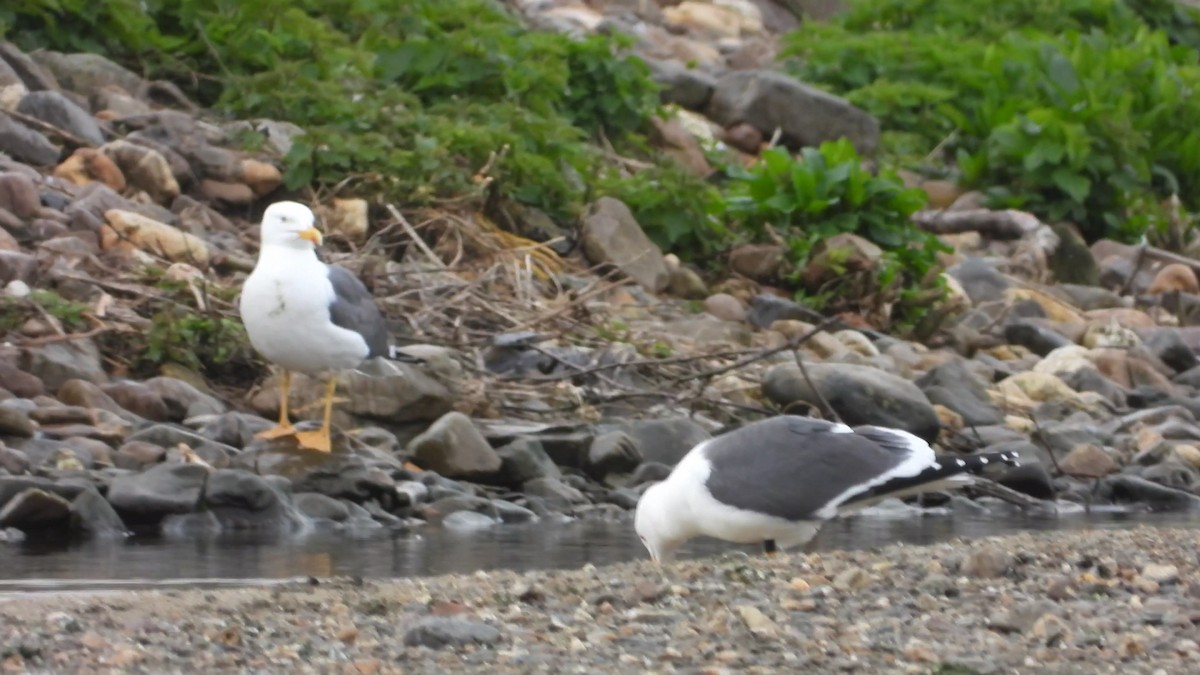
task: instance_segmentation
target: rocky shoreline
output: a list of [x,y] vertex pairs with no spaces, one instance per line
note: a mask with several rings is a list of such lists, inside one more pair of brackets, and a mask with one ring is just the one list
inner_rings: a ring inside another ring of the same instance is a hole
[[[324,254],[365,278],[386,313],[401,350],[425,359],[421,366],[381,359],[339,377],[336,450],[331,457],[253,438],[278,412],[276,381],[248,350],[232,308],[256,252],[256,215],[266,203],[284,197],[279,160],[300,129],[273,120],[211,121],[168,83],[150,82],[95,54],[22,53],[8,43],[0,48],[0,267],[3,319],[0,359],[0,535],[11,543],[27,537],[122,537],[133,530],[201,537],[228,531],[407,528],[431,524],[468,529],[546,518],[618,518],[692,446],[718,432],[764,415],[805,412],[906,429],[952,452],[1007,451],[1019,454],[1022,468],[988,474],[1027,507],[1051,511],[1063,503],[1137,504],[1158,510],[1193,510],[1200,506],[1200,329],[1194,317],[1200,291],[1194,259],[1105,240],[1086,246],[1071,226],[1043,224],[1027,212],[983,210],[978,195],[923,183],[945,198],[916,219],[955,249],[944,256],[949,294],[932,335],[920,340],[882,335],[864,315],[821,316],[793,301],[778,284],[781,250],[765,243],[730,250],[727,277],[710,281],[649,241],[625,203],[600,197],[581,220],[579,250],[542,260],[553,278],[511,277],[506,265],[525,259],[500,232],[463,218],[453,231],[419,234],[400,212],[340,197],[318,205],[332,243]],[[669,44],[709,39],[720,15],[758,16],[753,3],[687,3],[639,18],[670,23]],[[738,24],[738,48],[708,62],[707,72],[744,72],[740,48],[771,41],[761,19]],[[879,248],[853,235],[839,235],[855,269],[879,264]],[[320,383],[297,377],[294,406],[302,411],[320,396]]]
[[738,553],[674,563],[661,570],[646,562],[529,573],[495,572],[400,580],[325,579],[284,587],[22,595],[0,598],[0,666],[8,671],[101,672],[289,672],[414,673],[490,671],[504,673],[617,672],[637,671],[702,673],[799,671],[897,673],[1186,673],[1200,665],[1197,627],[1200,623],[1200,529],[1137,529],[1023,534],[922,546],[890,546],[869,551],[836,551],[769,558]]

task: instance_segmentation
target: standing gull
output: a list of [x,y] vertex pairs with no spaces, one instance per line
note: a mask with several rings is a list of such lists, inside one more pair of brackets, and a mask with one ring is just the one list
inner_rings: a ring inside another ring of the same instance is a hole
[[[314,248],[322,243],[322,234],[314,226],[314,214],[307,206],[290,200],[271,204],[264,213],[261,225],[261,248],[256,266],[244,283],[240,301],[240,313],[250,341],[256,351],[282,369],[279,421],[275,427],[256,434],[256,438],[273,439],[294,434],[301,448],[331,452],[330,427],[337,371],[353,368],[370,358],[389,355],[388,328],[373,298],[362,282],[345,268],[320,262]],[[288,404],[292,370],[315,376],[328,372],[324,398],[324,422],[319,430],[297,431],[289,421]]]
[[972,476],[993,461],[1016,465],[1012,453],[992,453],[964,456],[936,455],[928,443],[905,431],[874,426],[849,426],[806,417],[786,415],[755,422],[697,445],[680,461],[665,480],[648,488],[638,503],[634,528],[656,562],[667,562],[684,542],[701,535],[738,543],[762,542],[769,555],[780,549],[805,544],[815,536],[822,522],[886,498],[970,484]]

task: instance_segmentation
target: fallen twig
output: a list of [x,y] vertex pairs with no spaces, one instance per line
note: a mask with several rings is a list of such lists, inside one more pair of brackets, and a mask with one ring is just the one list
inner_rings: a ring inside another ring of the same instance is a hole
[[416,246],[422,251],[430,262],[440,269],[446,269],[446,265],[423,240],[394,205],[388,204],[386,207],[391,215],[393,216]]
[[97,146],[93,143],[81,138],[66,130],[32,116],[21,113],[14,110],[0,108],[0,112],[8,115],[14,119],[27,125],[35,127],[41,131],[58,137],[76,146],[92,148]]

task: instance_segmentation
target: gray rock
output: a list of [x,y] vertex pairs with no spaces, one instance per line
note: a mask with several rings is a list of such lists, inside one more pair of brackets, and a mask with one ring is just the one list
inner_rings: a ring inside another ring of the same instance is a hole
[[16,160],[33,166],[50,167],[58,162],[61,150],[45,136],[6,115],[0,114],[0,152],[4,152]]
[[404,645],[414,647],[421,646],[434,649],[457,648],[469,646],[491,646],[498,643],[502,636],[499,630],[485,623],[449,617],[436,617],[432,616],[422,619],[407,631],[404,638]]
[[171,449],[182,443],[193,449],[196,454],[215,468],[223,468],[229,465],[231,457],[239,452],[237,448],[211,441],[200,435],[182,428],[166,424],[155,424],[132,434],[127,438],[127,442],[143,442]]
[[348,457],[331,459],[306,471],[293,481],[295,493],[315,492],[339,499],[345,499],[358,504],[372,499],[390,506],[396,499],[396,483],[387,473],[368,465],[364,459],[359,457]]
[[1085,311],[1121,307],[1123,303],[1121,296],[1110,290],[1096,286],[1069,284],[1056,284],[1054,288],[1063,294],[1071,305]]
[[29,418],[28,413],[13,406],[0,405],[0,436],[32,437],[35,433],[36,425]]
[[124,523],[110,503],[95,489],[85,489],[70,503],[70,516],[72,529],[82,532],[97,538],[116,538],[126,536],[127,530]]
[[244,448],[254,440],[254,435],[271,427],[273,422],[256,415],[238,412],[226,412],[226,413],[210,417],[197,428],[196,434],[215,443],[234,448]]
[[504,500],[492,500],[491,504],[495,512],[502,521],[506,523],[515,523],[532,522],[538,520],[539,516],[533,511],[512,502]]
[[91,339],[74,340],[55,342],[23,350],[23,360],[22,369],[41,379],[47,389],[56,392],[67,380],[78,379],[96,383],[106,382],[108,378],[102,366],[100,351]]
[[945,272],[957,280],[974,305],[986,302],[1003,300],[1005,291],[1012,287],[1012,282],[987,261],[976,257],[968,257],[960,263],[950,267]]
[[17,251],[0,250],[0,284],[5,286],[13,281],[20,281],[30,285],[34,285],[38,270],[38,262],[36,257],[30,254]]
[[915,382],[922,389],[930,403],[943,405],[962,416],[964,423],[973,426],[996,424],[1003,422],[1003,416],[1000,410],[990,401],[985,388],[969,370],[961,359],[954,359],[933,368]]
[[35,467],[48,467],[53,466],[65,459],[74,458],[85,467],[90,467],[94,462],[94,457],[88,449],[66,443],[60,440],[40,436],[32,438],[9,441],[24,453]]
[[0,174],[0,207],[8,211],[19,219],[28,220],[34,218],[40,206],[40,199],[37,185],[32,178],[20,173],[9,171]]
[[750,307],[746,315],[746,321],[757,328],[769,328],[775,321],[784,320],[797,320],[811,322],[819,322],[822,318],[820,314],[793,301],[770,294],[760,294],[751,299]]
[[1004,328],[1004,338],[1007,343],[1025,347],[1034,353],[1043,356],[1060,347],[1074,344],[1071,340],[1047,327],[1038,324],[1036,320],[1024,319],[1019,319],[1007,323]]
[[40,91],[30,93],[21,99],[17,109],[21,113],[48,123],[96,145],[102,145],[105,139],[99,125],[91,115],[58,91]]
[[781,130],[783,143],[793,148],[814,146],[843,137],[849,138],[860,154],[872,154],[879,143],[880,125],[873,116],[838,97],[808,86],[785,74],[776,71],[751,69],[729,72],[719,78],[705,112],[706,116],[725,127],[741,122],[752,125],[768,138],[777,128]]
[[146,82],[135,73],[98,54],[88,52],[72,53],[62,53],[49,50],[38,50],[33,56],[37,63],[49,71],[57,80],[61,86],[89,98],[108,85],[116,85],[129,94],[138,95]]
[[581,235],[582,250],[592,264],[612,264],[647,290],[656,293],[666,289],[670,281],[670,272],[664,260],[662,252],[647,236],[627,205],[615,198],[602,197],[589,206],[582,218]]
[[501,458],[502,465],[497,475],[497,481],[505,485],[516,486],[526,481],[542,477],[561,477],[560,470],[537,439],[524,437],[519,438],[496,450],[496,454]]
[[663,463],[654,461],[645,461],[634,472],[628,482],[630,486],[646,486],[666,479],[672,471],[672,467]]
[[1056,458],[1061,458],[1078,446],[1088,444],[1103,446],[1111,444],[1112,436],[1101,429],[1096,425],[1084,422],[1074,423],[1044,423],[1034,432],[1033,437],[1035,441],[1049,449]]
[[[110,398],[117,408],[114,412],[127,411],[141,418],[162,422],[169,421],[167,405],[162,397],[141,382],[125,380],[100,387],[101,393]],[[62,391],[58,395],[62,398]]]
[[107,496],[109,502],[125,520],[133,522],[158,522],[168,515],[192,513],[198,508],[210,470],[198,464],[158,464],[141,473],[121,475],[112,480]]
[[1058,607],[1052,600],[1035,600],[1021,603],[1006,611],[1000,612],[989,620],[988,627],[992,630],[1003,634],[1020,633],[1026,633],[1032,630],[1037,621],[1046,614],[1054,615]]
[[296,137],[304,134],[304,130],[295,124],[267,119],[257,119],[248,121],[238,120],[225,125],[225,129],[230,132],[245,131],[254,131],[263,137],[265,141],[265,149],[272,151],[276,156],[283,157],[289,153]]
[[542,477],[525,482],[522,486],[522,490],[526,495],[540,499],[550,508],[559,511],[565,511],[578,504],[585,504],[589,501],[585,495],[577,489],[556,478]]
[[494,507],[491,501],[486,498],[463,494],[458,494],[441,498],[419,507],[417,511],[429,520],[440,520],[460,511],[469,511],[490,514],[494,514]]
[[11,475],[19,475],[27,473],[31,467],[31,463],[28,456],[22,451],[15,448],[11,448],[0,442],[0,472],[6,472]]
[[405,506],[416,505],[426,501],[430,494],[430,489],[423,483],[416,481],[401,481],[394,487],[397,493],[400,497]]
[[1115,502],[1130,502],[1147,504],[1156,511],[1185,511],[1189,512],[1200,511],[1200,497],[1186,491],[1164,486],[1140,477],[1124,474],[1116,474],[1103,480],[1098,491],[1100,498]]
[[[811,380],[840,418],[851,426],[867,424],[906,430],[931,443],[940,433],[940,421],[925,395],[915,384],[888,372],[865,366],[845,364],[816,363],[807,366]],[[804,400],[819,407],[819,401],[796,364],[786,363],[772,367],[766,374],[762,390],[776,405],[785,406]]]
[[208,538],[213,537],[221,533],[221,525],[214,513],[207,511],[195,513],[173,514],[165,516],[159,524],[159,530],[163,536],[169,539],[185,539]]
[[293,504],[277,489],[262,477],[241,469],[223,469],[212,472],[205,485],[202,503],[205,508],[214,514],[224,530],[291,530],[299,527],[302,522],[302,517]]
[[593,441],[588,453],[584,469],[593,479],[603,482],[612,474],[624,474],[634,471],[643,460],[640,444],[629,435],[619,430],[598,435]]
[[622,431],[630,436],[640,450],[644,461],[655,462],[672,466],[698,444],[712,437],[699,423],[688,417],[678,416],[658,419],[643,419],[626,421],[613,426],[614,430]]
[[341,374],[339,391],[344,392],[346,400],[339,408],[354,415],[395,424],[418,421],[433,421],[453,410],[456,396],[445,384],[427,375],[421,366],[378,358],[365,363],[357,369]]
[[661,86],[660,98],[663,103],[669,104],[673,103],[690,110],[699,111],[708,104],[716,85],[716,79],[711,75],[701,70],[689,67],[675,59],[664,60],[645,58],[646,63],[650,66],[652,79]]
[[1091,392],[1100,394],[1118,408],[1125,408],[1127,404],[1126,397],[1126,391],[1117,383],[1103,375],[1094,368],[1082,368],[1073,372],[1061,377],[1066,384],[1077,392]]
[[0,476],[0,506],[5,505],[17,495],[26,490],[35,489],[45,491],[59,496],[69,501],[74,499],[82,492],[91,486],[80,483],[67,481],[56,481],[48,478],[28,476]]
[[536,438],[552,461],[559,467],[582,469],[585,461],[587,452],[594,437],[593,433],[589,431],[562,431],[537,434]]
[[444,415],[436,421],[425,431],[410,442],[407,449],[419,466],[451,478],[462,478],[492,475],[501,469],[502,461],[469,417],[456,411]]
[[1161,462],[1152,466],[1146,467],[1135,474],[1145,479],[1167,487],[1193,492],[1195,487],[1200,480],[1200,472],[1195,467],[1173,460]]
[[443,519],[442,523],[443,527],[454,530],[475,530],[491,528],[498,524],[500,521],[488,515],[473,511],[463,510],[452,513]]
[[749,345],[752,339],[752,331],[744,323],[724,321],[706,313],[701,315],[681,318],[660,323],[659,331],[666,338],[677,337],[692,344],[709,345],[717,344],[738,345]]
[[1147,336],[1143,336],[1144,344],[1152,354],[1177,373],[1183,373],[1200,365],[1200,359],[1176,329],[1166,327],[1156,329]]
[[1099,269],[1088,245],[1076,227],[1061,221],[1048,225],[1059,238],[1059,244],[1047,258],[1047,266],[1058,282],[1093,286],[1099,283]]
[[167,377],[155,377],[145,381],[146,386],[160,397],[166,405],[170,421],[181,421],[193,416],[221,414],[226,411],[226,406],[214,397],[201,391],[189,383],[175,378]]
[[71,503],[61,496],[38,488],[29,488],[17,494],[0,508],[0,528],[12,527],[27,533],[64,526],[69,522]]
[[1053,481],[1049,473],[1049,467],[1036,461],[1013,467],[1008,467],[993,477],[996,482],[1006,487],[1038,499],[1051,500],[1055,498],[1056,492]]
[[26,86],[29,91],[52,90],[58,89],[59,85],[54,76],[12,43],[5,41],[0,41],[0,60],[4,61]]

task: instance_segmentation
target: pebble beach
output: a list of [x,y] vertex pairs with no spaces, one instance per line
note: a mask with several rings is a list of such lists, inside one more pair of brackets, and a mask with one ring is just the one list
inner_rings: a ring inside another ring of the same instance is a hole
[[1184,673],[1200,669],[1200,529],[1140,527],[1130,529],[1018,534],[925,546],[893,545],[872,550],[782,554],[773,558],[734,552],[656,567],[648,561],[558,571],[494,572],[407,579],[311,579],[306,583],[248,588],[13,594],[0,598],[0,668],[5,672],[445,673],[450,672],[539,673],[653,672],[708,673],[761,672],[972,673]]

